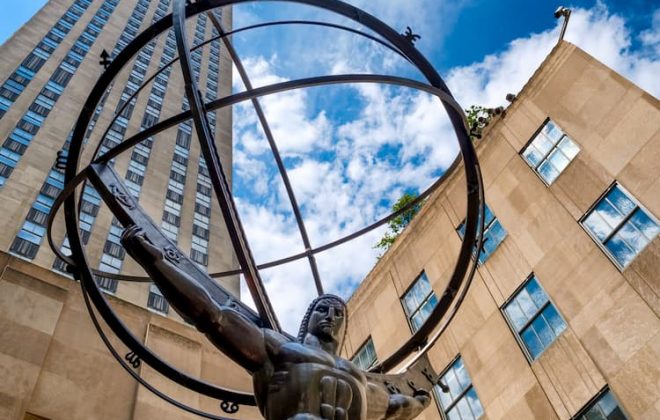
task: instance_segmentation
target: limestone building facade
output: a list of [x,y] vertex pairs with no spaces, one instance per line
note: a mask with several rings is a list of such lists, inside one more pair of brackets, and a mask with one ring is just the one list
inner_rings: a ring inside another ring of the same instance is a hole
[[[96,333],[85,308],[79,286],[50,249],[45,238],[47,216],[63,185],[63,170],[56,165],[57,153],[68,148],[68,141],[81,106],[103,70],[101,53],[106,49],[111,59],[146,27],[171,12],[171,0],[49,0],[37,14],[0,47],[0,201],[2,205],[0,245],[0,419],[58,419],[181,418],[183,412],[143,390],[118,365]],[[217,203],[211,199],[210,182],[190,121],[147,140],[115,160],[114,167],[144,209],[193,261],[211,273],[237,268]],[[188,107],[177,62],[132,97],[147,79],[177,55],[173,31],[168,31],[146,46],[121,72],[95,111],[82,162],[89,162],[97,146],[103,151],[137,132]],[[230,364],[190,326],[182,322],[153,285],[100,276],[96,280],[115,310],[131,329],[167,361],[204,380],[234,388],[251,389],[247,378],[236,368],[213,369]],[[121,231],[93,188],[87,186],[83,192],[80,229],[91,267],[112,274],[145,275],[117,243]],[[191,56],[201,91],[207,100],[231,93],[231,61],[220,40],[215,40]],[[193,407],[221,415],[219,404],[180,390],[144,365],[138,369],[145,378]],[[208,114],[225,168],[231,168],[231,110]],[[188,21],[189,38],[195,45],[218,34],[207,14]],[[54,237],[64,253],[69,252],[61,219]],[[226,30],[232,27],[232,9],[215,12]],[[238,277],[221,279],[226,288],[238,295]],[[128,350],[114,338],[110,338],[123,356]],[[255,418],[247,407],[239,413],[246,418]],[[111,126],[110,121],[116,112],[121,115]]]
[[[485,185],[485,242],[477,272],[462,307],[427,355],[451,392],[436,391],[436,402],[419,418],[430,419],[557,419],[651,419],[660,418],[660,238],[660,166],[660,110],[659,101],[572,44],[564,42],[556,46],[507,109],[504,117],[493,119],[476,146]],[[460,244],[466,205],[465,183],[461,165],[427,201],[419,213],[380,260],[349,301],[350,324],[345,354],[366,367],[392,354],[424,320],[438,300],[452,272]]]
[[[0,192],[4,213],[1,221],[0,250],[67,275],[65,264],[53,254],[46,240],[46,218],[63,185],[63,170],[56,165],[56,153],[66,149],[82,103],[104,69],[99,63],[103,50],[110,52],[110,60],[144,29],[170,12],[172,0],[111,0],[96,2],[88,0],[52,0],[1,47],[2,60],[0,71],[4,78],[0,92],[0,135],[3,140],[0,161]],[[210,272],[220,272],[236,268],[223,219],[211,195],[210,182],[191,120],[142,143],[115,160],[114,168],[146,211],[192,260]],[[146,46],[122,71],[96,109],[82,162],[89,162],[96,147],[102,152],[158,121],[187,109],[181,73],[177,61],[138,91],[155,72],[177,56],[174,32],[170,30]],[[80,229],[92,268],[109,273],[144,274],[126,254],[119,243],[121,227],[102,204],[99,195],[90,185],[83,192]],[[193,66],[201,89],[208,100],[231,93],[231,62],[219,39],[192,53]],[[108,293],[166,315],[176,317],[156,287],[147,283],[118,282],[115,278],[98,276],[98,284]],[[231,168],[231,110],[208,114],[225,167]],[[201,14],[188,25],[190,41],[195,45],[218,34],[207,14]],[[69,253],[62,225],[59,221],[54,237],[63,252]],[[231,9],[216,12],[226,28],[231,28]],[[238,294],[238,278],[234,277],[225,280],[226,287]],[[118,111],[120,116],[111,124],[111,119]]]

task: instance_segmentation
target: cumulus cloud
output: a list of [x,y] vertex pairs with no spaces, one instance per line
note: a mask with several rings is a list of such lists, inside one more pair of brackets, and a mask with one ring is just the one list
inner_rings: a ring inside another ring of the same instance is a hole
[[[322,111],[313,112],[314,102],[303,90],[285,94],[296,96],[296,108],[288,107],[289,112],[269,112],[269,108],[281,106],[278,98],[262,99],[270,125],[277,128],[290,123],[297,138],[307,132],[331,133],[330,141],[314,142],[314,148],[280,147],[296,197],[303,214],[307,231],[313,246],[319,246],[352,233],[387,214],[392,203],[406,190],[421,190],[429,186],[441,171],[450,164],[456,152],[449,125],[440,102],[428,94],[399,88],[359,84],[341,90],[324,91],[324,95],[346,95],[346,89],[362,106],[353,113],[342,113],[332,121],[318,117]],[[283,183],[274,167],[272,157],[249,104],[243,104],[235,110],[235,179],[237,203],[255,258],[261,263],[302,251],[302,242]],[[326,290],[348,297],[375,262],[378,253],[372,246],[383,233],[381,229],[318,256],[318,265]],[[266,287],[285,327],[292,332],[307,302],[315,293],[310,270],[305,259],[295,263],[262,272]],[[248,72],[256,76],[255,83],[261,85],[283,80],[275,71],[276,65],[265,65],[269,61],[259,57],[245,61]],[[281,137],[273,130],[276,142],[281,145]]]
[[[633,36],[623,17],[611,13],[604,3],[598,1],[592,9],[575,8],[572,12],[565,38],[616,71],[657,97],[660,95],[660,84],[657,77],[660,72],[660,62],[657,57],[660,46],[660,12],[655,12],[652,27],[640,33],[639,38],[645,48],[631,50]],[[448,74],[448,84],[457,97],[460,103],[467,105],[476,104],[488,106],[504,105],[506,93],[516,93],[520,90],[556,44],[562,22],[558,21],[554,28],[511,41],[502,52],[486,56],[482,61],[466,66],[453,69]]]
[[[369,224],[388,213],[389,206],[406,190],[424,190],[452,161],[458,152],[452,129],[437,98],[418,92],[390,86],[355,84],[336,89],[299,90],[271,96],[261,100],[281,151],[313,246],[318,246],[341,237]],[[234,106],[235,188],[240,212],[257,261],[264,262],[302,251],[303,247],[287,196],[250,103]],[[592,9],[573,9],[566,38],[656,96],[660,93],[656,75],[660,73],[658,58],[660,14],[656,12],[652,27],[636,35],[631,32],[625,19],[610,12],[600,1]],[[289,47],[289,54],[302,54],[300,48],[320,45],[296,68],[285,56],[255,54],[244,60],[254,86],[258,86],[309,75],[372,72],[410,75],[410,67],[378,46],[346,37],[320,39],[318,30],[307,38],[299,37]],[[511,41],[504,49],[470,65],[451,69],[447,75],[448,84],[462,105],[502,106],[506,94],[520,90],[556,43],[561,21],[554,28]],[[382,228],[354,241],[318,255],[317,260],[326,290],[348,297],[376,261],[377,253],[372,247],[383,232]],[[307,304],[316,294],[306,259],[295,263],[261,272],[271,299],[286,329],[293,333]],[[402,2],[360,2],[356,2],[391,23],[398,14],[418,10]],[[416,12],[406,17],[414,28],[426,28],[432,18]],[[419,0],[416,4],[439,8],[442,2]],[[633,39],[642,47],[633,48]],[[238,81],[235,88],[243,89]]]

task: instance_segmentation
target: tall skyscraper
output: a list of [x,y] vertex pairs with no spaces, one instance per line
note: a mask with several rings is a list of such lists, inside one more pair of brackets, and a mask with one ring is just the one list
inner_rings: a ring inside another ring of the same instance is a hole
[[[0,250],[67,275],[65,264],[53,254],[46,242],[46,222],[54,200],[63,188],[63,170],[56,165],[57,152],[67,149],[80,107],[104,68],[100,63],[102,51],[107,50],[113,58],[141,31],[171,11],[171,0],[51,0],[0,48],[0,179],[0,197],[3,213],[0,223]],[[210,181],[190,120],[179,126],[146,140],[115,160],[114,169],[123,177],[129,190],[168,236],[199,265],[211,272],[225,271],[236,267],[220,212],[212,197]],[[103,152],[161,120],[188,108],[178,62],[165,69],[133,97],[146,80],[177,56],[174,33],[171,29],[148,44],[123,69],[99,103],[87,133],[83,162],[88,162],[97,146]],[[127,258],[119,240],[122,230],[90,184],[83,191],[80,218],[80,230],[92,267],[104,272],[141,275],[137,264]],[[193,68],[203,94],[208,101],[231,93],[231,64],[218,39],[192,53]],[[102,289],[122,299],[174,317],[157,288],[147,283],[118,282],[115,278],[99,276],[97,280]],[[208,114],[225,169],[231,169],[231,110]],[[195,46],[219,34],[206,13],[188,21],[189,38]],[[231,9],[214,11],[226,30],[231,27]],[[70,251],[61,221],[55,236],[65,254]],[[238,293],[238,278],[223,281],[231,291]]]

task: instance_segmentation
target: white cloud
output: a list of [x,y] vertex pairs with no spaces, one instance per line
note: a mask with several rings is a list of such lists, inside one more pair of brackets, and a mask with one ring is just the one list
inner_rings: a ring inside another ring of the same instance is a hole
[[[646,47],[640,50],[631,50],[632,35],[623,18],[610,12],[602,2],[598,2],[592,9],[575,8],[572,12],[565,38],[657,97],[660,95],[660,84],[657,77],[660,72],[660,63],[658,59],[660,19],[659,13],[655,12],[653,28],[641,33],[640,38]],[[516,93],[520,90],[556,44],[562,22],[558,21],[553,29],[511,41],[504,51],[487,56],[480,62],[450,70],[448,77],[448,84],[460,102],[466,107],[473,104],[489,106],[504,105],[506,93]],[[648,50],[655,50],[650,55]]]
[[654,13],[651,28],[645,30],[640,33],[639,38],[642,44],[647,50],[650,56],[657,58],[660,54],[660,9],[657,9]]
[[[311,116],[305,105],[307,94],[305,90],[293,90],[288,92],[271,95],[259,99],[259,100],[278,146],[283,155],[308,152],[313,149],[325,148],[330,145],[332,129],[323,111]],[[260,127],[256,128],[257,117],[251,102],[243,102],[236,106],[237,120],[235,127],[235,141],[242,143],[249,152],[258,153],[268,150],[268,145]],[[244,59],[244,64],[253,87],[259,87],[285,81],[283,77],[276,76],[272,68],[277,64],[277,57],[267,60],[262,57]],[[244,89],[235,69],[234,86],[239,89]]]
[[[430,95],[400,88],[361,84],[350,86],[341,91],[324,90],[316,91],[297,90],[261,99],[275,138],[286,160],[291,181],[301,208],[312,245],[318,246],[351,233],[385,215],[389,207],[406,189],[424,189],[451,163],[458,150],[452,129],[438,100]],[[276,171],[267,145],[250,104],[245,103],[235,107],[235,171],[247,192],[237,191],[239,209],[257,261],[263,262],[302,251],[302,243],[282,184]],[[660,14],[656,13],[653,26],[637,36],[642,48],[631,48],[633,37],[623,18],[613,14],[600,2],[592,8],[573,10],[566,38],[657,96],[660,92],[657,82]],[[471,65],[452,69],[447,76],[448,85],[464,107],[474,104],[493,106],[503,104],[506,93],[518,93],[555,44],[561,24],[559,20],[554,28],[511,41],[504,50]],[[292,56],[302,53],[298,48],[319,42],[319,47],[297,68],[276,55],[267,60],[258,54],[244,60],[255,87],[309,74],[334,74],[352,72],[407,73],[401,63],[372,43],[356,42],[349,37],[320,40],[316,31],[309,39],[296,40],[289,46]],[[375,262],[377,253],[372,247],[382,233],[381,229],[316,257],[326,289],[347,297]],[[305,259],[296,263],[262,271],[271,299],[286,329],[295,332],[306,305],[315,294],[311,274]],[[426,25],[431,19],[406,2],[360,1],[355,4],[371,9],[386,21],[408,22],[416,32],[433,33]],[[349,95],[356,109],[324,112],[318,104],[342,107],[341,95]],[[437,7],[440,2],[419,0],[416,4]]]
[[[295,113],[268,112],[268,106],[281,106],[282,102],[269,104],[263,101],[272,128],[289,124],[297,135],[307,136],[307,130],[329,136],[327,140],[315,141],[313,148],[282,147],[283,155],[296,157],[288,162],[288,174],[304,217],[306,228],[313,246],[319,246],[357,231],[387,214],[390,206],[405,190],[426,188],[451,161],[456,152],[451,131],[440,102],[427,94],[399,88],[359,84],[346,88],[362,106],[354,113],[345,114],[328,129],[331,122],[310,111],[314,106],[313,98],[303,91],[284,94],[295,96],[289,104],[295,101]],[[273,166],[273,162],[255,118],[250,114],[249,103],[235,109],[235,169],[241,185],[250,191],[234,191],[241,199],[236,201],[257,262],[261,263],[300,252],[303,244],[283,185]],[[348,297],[357,283],[362,279],[374,264],[378,252],[372,248],[382,234],[382,228],[365,236],[318,256],[319,268],[326,290]],[[305,259],[296,263],[263,271],[262,275],[274,305],[286,329],[293,332],[306,304],[315,294],[310,270]],[[250,75],[255,75],[255,85],[284,80],[275,73],[275,65],[262,58],[253,58],[245,61]],[[347,95],[346,91],[330,91],[323,95]],[[282,135],[274,130],[275,140],[280,144]]]

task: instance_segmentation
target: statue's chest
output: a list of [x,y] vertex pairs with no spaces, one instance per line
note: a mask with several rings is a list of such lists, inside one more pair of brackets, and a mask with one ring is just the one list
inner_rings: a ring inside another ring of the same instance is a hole
[[278,348],[276,354],[272,354],[273,369],[267,376],[256,378],[255,389],[261,389],[264,394],[258,396],[265,404],[264,414],[268,420],[285,419],[305,413],[324,419],[344,418],[347,413],[351,419],[363,419],[366,412],[366,380],[361,371],[348,361],[329,354],[323,350],[305,346],[298,343],[287,343]]
[[296,364],[301,363],[314,363],[324,365],[333,368],[340,364],[341,359],[337,358],[323,350],[310,347],[297,343],[287,343],[279,347],[278,351],[274,354],[272,359],[277,371],[279,366],[292,363]]
[[267,391],[265,417],[269,420],[287,419],[299,414],[306,414],[323,419],[364,419],[366,412],[366,388],[361,376],[354,376],[351,372],[324,364],[306,361],[302,362],[286,363],[277,367],[270,377],[267,386]]

